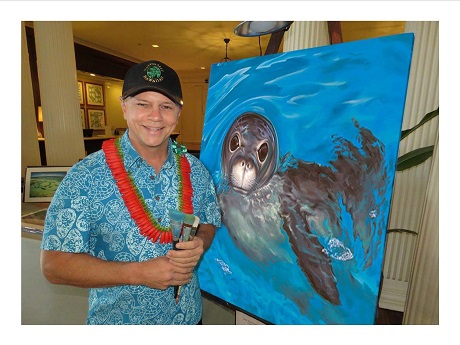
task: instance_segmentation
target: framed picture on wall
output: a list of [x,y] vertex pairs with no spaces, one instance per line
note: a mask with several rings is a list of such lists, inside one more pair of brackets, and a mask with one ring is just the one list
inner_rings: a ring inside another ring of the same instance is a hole
[[78,88],[79,98],[79,102],[82,106],[84,103],[84,99],[83,86],[83,82],[79,81],[78,82]]
[[104,129],[105,123],[105,112],[104,110],[96,109],[87,109],[88,116],[88,120],[89,128],[94,129]]
[[80,112],[81,118],[82,128],[86,128],[85,112],[85,109],[84,108],[80,108]]
[[85,83],[86,89],[86,99],[87,105],[104,106],[104,101],[103,86],[98,84],[89,83]]
[[62,166],[51,166],[43,167],[26,167],[24,190],[24,202],[50,202],[63,178],[64,178],[70,167]]

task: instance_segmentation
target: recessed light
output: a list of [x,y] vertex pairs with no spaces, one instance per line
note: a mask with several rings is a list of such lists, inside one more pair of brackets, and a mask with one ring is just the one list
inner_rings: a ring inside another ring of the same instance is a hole
[[159,45],[153,44],[152,43],[152,47],[157,48],[159,48]]

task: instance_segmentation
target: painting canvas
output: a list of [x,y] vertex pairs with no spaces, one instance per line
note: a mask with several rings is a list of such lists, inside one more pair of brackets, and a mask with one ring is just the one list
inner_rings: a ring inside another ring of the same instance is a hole
[[59,185],[71,167],[47,166],[40,167],[26,167],[25,178],[24,198],[24,202],[50,202],[52,199]]
[[211,70],[200,158],[209,170],[215,182],[222,213],[223,226],[218,228],[212,245],[203,257],[198,269],[201,287],[205,292],[230,305],[269,324],[374,324],[377,309],[386,235],[413,44],[413,34],[402,34],[214,64]]

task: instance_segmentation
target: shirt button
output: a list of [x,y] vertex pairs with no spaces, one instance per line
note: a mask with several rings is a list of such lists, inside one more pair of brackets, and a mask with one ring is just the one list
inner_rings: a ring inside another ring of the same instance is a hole
[[158,196],[155,196],[155,200],[158,201],[160,200],[160,196],[156,195]]
[[160,224],[162,220],[161,216],[159,219],[158,217],[158,221]]
[[152,180],[154,180],[155,176],[153,175],[151,175],[150,178]]

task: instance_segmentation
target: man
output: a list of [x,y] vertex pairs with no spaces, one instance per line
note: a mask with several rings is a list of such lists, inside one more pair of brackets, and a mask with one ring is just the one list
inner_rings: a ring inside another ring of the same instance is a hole
[[[124,80],[121,105],[128,129],[120,139],[104,141],[103,149],[88,156],[73,166],[61,183],[48,209],[42,242],[41,265],[44,275],[51,283],[90,288],[87,324],[199,324],[202,316],[202,304],[199,283],[194,269],[205,250],[210,246],[215,233],[215,228],[220,226],[220,212],[211,176],[199,160],[169,138],[178,122],[183,103],[180,81],[176,72],[161,61],[146,61],[130,68]],[[197,235],[190,241],[178,243],[177,250],[172,250],[169,212],[172,208],[200,217],[200,224]],[[174,297],[174,286],[182,286],[179,300]]]

